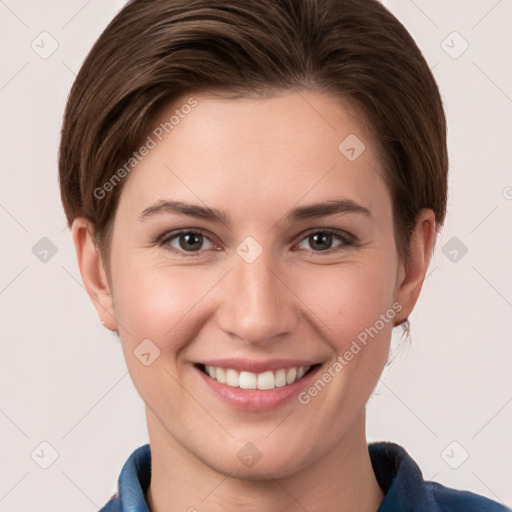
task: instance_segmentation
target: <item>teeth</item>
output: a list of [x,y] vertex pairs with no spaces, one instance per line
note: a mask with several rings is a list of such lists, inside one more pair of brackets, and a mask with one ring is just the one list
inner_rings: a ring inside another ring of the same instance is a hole
[[296,379],[297,375],[297,370],[296,368],[292,368],[288,370],[286,374],[286,383],[289,384],[293,383]]
[[281,387],[286,385],[287,384],[286,379],[286,370],[282,369],[281,369],[276,372],[275,379],[275,383],[276,387]]
[[239,387],[243,389],[257,389],[257,375],[251,372],[242,371],[239,375]]
[[268,371],[258,374],[246,371],[239,372],[233,369],[227,369],[205,365],[205,372],[212,378],[223,384],[233,387],[238,387],[242,389],[259,390],[267,390],[288,385],[302,378],[311,367],[309,366],[294,367],[287,369],[280,369],[274,372]]
[[275,383],[275,379],[274,375],[272,371],[268,371],[257,375],[257,388],[261,390],[265,390],[272,389],[276,387]]
[[222,383],[226,383],[226,372],[224,368],[217,367],[215,371],[216,371],[216,374],[214,378],[219,382]]
[[235,387],[239,387],[239,373],[235,370],[231,369],[227,369],[226,372],[226,382],[225,382],[228,386]]

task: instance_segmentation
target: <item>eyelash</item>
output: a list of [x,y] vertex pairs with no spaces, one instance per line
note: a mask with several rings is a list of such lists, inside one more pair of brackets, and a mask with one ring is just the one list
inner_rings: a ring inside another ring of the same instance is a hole
[[[308,250],[308,254],[316,255],[331,254],[348,247],[354,247],[358,246],[356,239],[352,236],[342,231],[330,228],[317,228],[305,232],[299,242],[299,244],[314,234],[329,234],[338,239],[342,244],[336,247],[321,251]],[[183,257],[200,257],[202,250],[189,252],[177,249],[168,245],[170,241],[184,234],[199,234],[208,239],[212,244],[217,245],[208,237],[207,233],[200,229],[188,229],[172,232],[168,232],[157,238],[155,241],[159,246],[167,246],[166,249]]]

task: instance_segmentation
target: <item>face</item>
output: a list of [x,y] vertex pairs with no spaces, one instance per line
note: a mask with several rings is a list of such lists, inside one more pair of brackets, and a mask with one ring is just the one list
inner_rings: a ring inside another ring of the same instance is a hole
[[187,95],[167,108],[155,125],[168,121],[175,109],[185,112],[167,136],[150,134],[156,143],[126,179],[116,214],[111,244],[111,290],[115,320],[132,380],[146,405],[150,438],[172,445],[197,462],[221,472],[249,478],[290,475],[317,461],[340,445],[364,413],[364,408],[385,363],[392,329],[402,310],[398,291],[401,269],[394,237],[391,196],[385,184],[376,142],[355,109],[346,103],[320,93],[305,91],[262,98],[229,99],[211,95],[194,95],[195,107],[182,109],[189,99]]

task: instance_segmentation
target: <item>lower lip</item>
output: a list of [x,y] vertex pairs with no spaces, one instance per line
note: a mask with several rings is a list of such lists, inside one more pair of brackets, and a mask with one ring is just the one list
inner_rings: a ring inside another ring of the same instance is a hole
[[224,402],[235,408],[248,411],[262,411],[275,409],[283,405],[298,395],[309,383],[314,377],[321,367],[317,366],[305,376],[292,384],[268,390],[250,390],[232,387],[221,383],[207,375],[197,367],[194,368],[211,391]]

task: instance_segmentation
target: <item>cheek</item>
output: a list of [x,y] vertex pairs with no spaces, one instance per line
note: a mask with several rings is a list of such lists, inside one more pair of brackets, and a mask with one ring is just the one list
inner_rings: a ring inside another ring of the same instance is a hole
[[124,344],[129,345],[132,349],[144,339],[151,339],[162,352],[177,352],[186,342],[194,337],[194,330],[201,328],[194,320],[198,315],[205,297],[209,291],[214,293],[215,284],[219,281],[218,271],[201,271],[196,267],[179,267],[173,268],[169,265],[151,266],[137,258],[129,260],[119,260],[114,295],[116,318],[120,324],[120,331]]
[[[385,265],[377,261],[366,260],[336,267],[318,267],[299,280],[300,285],[297,294],[320,321],[320,327],[339,355],[349,349],[353,341],[357,339],[365,341],[365,335],[371,339],[378,337],[384,339],[390,336],[396,311],[392,307],[394,299],[394,275],[389,265]],[[379,261],[385,261],[384,257]],[[381,315],[385,315],[384,321]]]
[[[214,279],[202,274],[200,279],[197,270],[178,268],[149,268],[135,258],[126,266],[124,261],[119,261],[117,281],[114,291],[116,318],[118,322],[123,353],[134,384],[140,395],[148,406],[154,409],[166,408],[176,401],[179,405],[180,389],[179,383],[181,368],[179,364],[180,352],[192,340],[197,336],[201,328],[201,322],[198,316],[201,306],[201,299],[215,283]],[[167,396],[174,396],[173,400],[167,400]],[[154,393],[165,388],[166,392]]]

